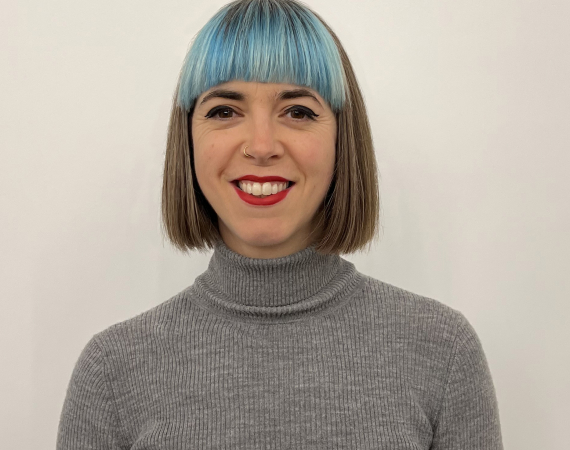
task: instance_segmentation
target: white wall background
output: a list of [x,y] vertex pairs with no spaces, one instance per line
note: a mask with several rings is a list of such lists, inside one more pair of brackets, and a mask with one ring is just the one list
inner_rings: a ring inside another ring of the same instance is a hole
[[[311,0],[306,2],[324,17],[337,32],[352,59],[368,104],[380,168],[384,229],[381,242],[369,253],[349,257],[362,272],[440,301],[462,311],[474,325],[486,351],[498,395],[505,447],[512,449],[561,449],[567,447],[570,415],[570,331],[570,188],[570,3],[565,0],[369,0],[365,1]],[[192,36],[225,1],[75,0],[2,0],[0,19],[0,302],[0,348],[2,357],[0,415],[1,448],[25,450],[53,449],[66,387],[79,352],[94,333],[160,303],[192,283],[204,269],[210,255],[179,255],[162,239],[159,217],[161,174],[169,109],[177,75]]]

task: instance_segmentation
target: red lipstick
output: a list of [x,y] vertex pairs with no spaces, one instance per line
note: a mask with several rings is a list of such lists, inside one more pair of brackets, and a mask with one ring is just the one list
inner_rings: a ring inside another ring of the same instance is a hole
[[264,177],[259,177],[252,175],[247,175],[235,180],[234,187],[237,194],[243,201],[251,205],[262,206],[268,206],[273,205],[285,199],[293,186],[295,184],[291,182],[288,188],[275,194],[269,195],[262,198],[246,193],[237,186],[237,181],[246,180],[260,183],[267,182],[289,182],[288,180],[281,177],[274,176]]
[[262,183],[266,182],[270,182],[274,181],[279,182],[286,182],[291,181],[284,178],[277,176],[269,176],[261,177],[253,175],[246,175],[236,179],[235,181],[241,181],[241,180],[245,181],[245,180]]

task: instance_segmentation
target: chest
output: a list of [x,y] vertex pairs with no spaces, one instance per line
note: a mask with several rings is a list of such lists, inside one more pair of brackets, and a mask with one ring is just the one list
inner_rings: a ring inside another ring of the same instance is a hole
[[[389,354],[375,353],[369,348],[362,348],[357,352],[345,350],[332,352],[319,342],[294,348],[283,348],[274,342],[269,345],[243,347],[211,346],[192,352],[175,355],[165,355],[147,363],[154,368],[139,367],[139,375],[131,377],[132,389],[128,396],[119,399],[120,415],[128,418],[131,449],[214,449],[331,449],[428,449],[432,438],[431,427],[421,397],[407,374]],[[157,363],[163,370],[156,370]]]

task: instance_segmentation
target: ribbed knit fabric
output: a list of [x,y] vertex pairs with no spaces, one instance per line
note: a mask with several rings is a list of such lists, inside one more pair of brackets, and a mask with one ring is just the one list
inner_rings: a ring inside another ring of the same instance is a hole
[[351,263],[336,255],[320,255],[312,247],[282,258],[265,260],[251,259],[234,253],[221,242],[217,244],[208,268],[190,287],[155,308],[95,335],[83,350],[72,376],[61,418],[57,446],[58,450],[101,449],[195,450],[200,449],[412,449],[497,450],[503,448],[496,395],[488,364],[476,332],[462,313],[432,299],[421,297],[359,273]]

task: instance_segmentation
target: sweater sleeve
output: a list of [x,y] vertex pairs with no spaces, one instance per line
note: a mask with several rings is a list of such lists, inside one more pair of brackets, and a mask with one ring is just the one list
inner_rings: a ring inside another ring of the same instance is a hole
[[444,393],[438,417],[435,423],[433,440],[431,450],[503,450],[499,416],[498,403],[489,367],[480,341],[474,329],[462,313],[460,313],[460,322],[456,338]]
[[81,354],[72,374],[61,414],[57,442],[57,450],[95,449],[100,450],[118,450],[125,447],[120,446],[119,421],[112,391],[105,372],[104,354],[96,342],[96,338],[92,338]]

